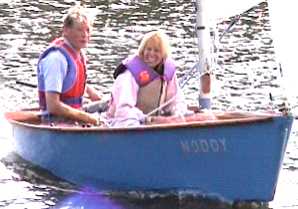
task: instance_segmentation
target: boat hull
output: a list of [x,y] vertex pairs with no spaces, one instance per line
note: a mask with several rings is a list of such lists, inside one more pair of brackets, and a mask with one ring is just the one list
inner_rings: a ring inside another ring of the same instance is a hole
[[293,119],[289,116],[278,116],[256,121],[212,124],[198,125],[199,124],[163,127],[152,126],[152,127],[129,129],[89,129],[83,130],[51,128],[43,128],[33,125],[27,125],[21,122],[12,122],[16,153],[25,159],[50,171],[57,176],[84,187],[91,187],[100,190],[194,190],[203,194],[215,196],[229,200],[252,200],[269,201],[273,199],[278,177],[286,147]]

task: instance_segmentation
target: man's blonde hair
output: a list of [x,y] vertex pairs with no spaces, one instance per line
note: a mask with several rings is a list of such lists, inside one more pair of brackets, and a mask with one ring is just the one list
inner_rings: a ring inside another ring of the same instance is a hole
[[75,7],[70,8],[64,19],[63,26],[66,27],[74,27],[72,26],[76,23],[80,23],[87,22],[91,27],[93,23],[93,22],[92,18],[90,18],[87,12],[86,8],[83,7],[79,5],[73,6]]
[[163,59],[164,58],[166,58],[170,56],[170,46],[169,42],[168,37],[166,34],[161,31],[153,31],[146,33],[142,39],[142,40],[138,48],[138,55],[141,57],[143,57],[145,48],[148,43],[151,42],[160,46],[161,51]]

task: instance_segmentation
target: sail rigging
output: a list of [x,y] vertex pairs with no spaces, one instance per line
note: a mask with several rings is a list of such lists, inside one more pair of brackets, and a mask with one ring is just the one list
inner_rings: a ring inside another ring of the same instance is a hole
[[204,2],[205,6],[204,5],[206,12],[206,18],[210,21],[215,21],[219,19],[228,18],[242,13],[262,2],[264,2],[264,0],[247,0],[243,1],[235,0],[227,0],[223,1],[213,0],[208,0]]

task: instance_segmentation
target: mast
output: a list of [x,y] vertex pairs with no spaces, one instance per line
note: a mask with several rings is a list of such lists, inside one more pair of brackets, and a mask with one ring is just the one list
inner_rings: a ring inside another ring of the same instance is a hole
[[198,41],[199,57],[199,61],[198,70],[200,79],[200,83],[199,90],[200,88],[199,97],[199,107],[202,109],[211,109],[211,77],[210,73],[211,69],[211,58],[210,54],[211,50],[210,37],[210,30],[206,13],[205,0],[196,0],[196,28],[195,26]]

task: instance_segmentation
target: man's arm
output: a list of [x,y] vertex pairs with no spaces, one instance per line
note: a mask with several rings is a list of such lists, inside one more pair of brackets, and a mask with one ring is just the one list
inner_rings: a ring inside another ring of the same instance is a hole
[[83,111],[71,107],[67,105],[60,101],[60,95],[59,93],[47,92],[45,93],[47,104],[47,106],[48,112],[54,115],[61,116],[71,119],[93,124],[95,125],[98,124],[98,119],[92,115]]

